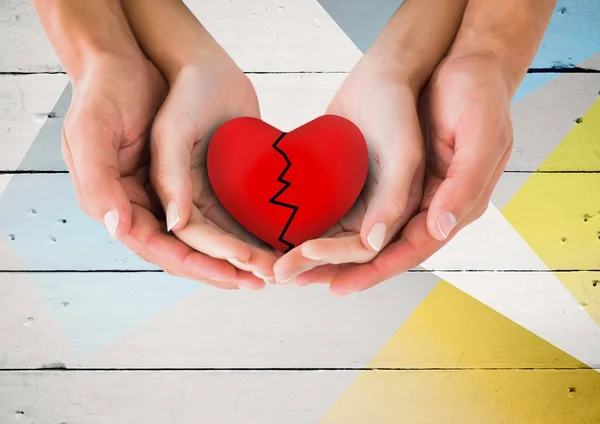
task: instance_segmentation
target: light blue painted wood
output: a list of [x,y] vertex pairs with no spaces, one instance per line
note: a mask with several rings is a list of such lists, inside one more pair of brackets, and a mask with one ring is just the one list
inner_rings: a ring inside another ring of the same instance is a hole
[[52,109],[49,113],[49,116],[45,121],[24,158],[18,168],[20,170],[67,170],[62,157],[61,144],[61,137],[63,122],[68,110],[71,101],[72,91],[71,84],[68,84]]
[[92,269],[157,269],[140,259],[117,241],[111,238],[103,226],[83,213],[78,204],[69,174],[25,174],[14,176],[0,198],[0,228],[9,241],[18,260],[16,263],[11,255],[0,257],[0,269],[40,269],[44,270],[65,269],[87,270]]
[[[576,66],[600,52],[600,0],[560,0],[557,5],[552,16],[550,23],[537,54],[531,66],[535,68],[570,67]],[[365,52],[373,42],[387,21],[403,2],[399,0],[378,0],[369,2],[361,0],[318,0],[323,7],[361,51]],[[515,97],[515,101],[543,86],[555,78],[560,74],[545,74],[526,79],[519,89]]]
[[65,336],[80,357],[88,355],[111,344],[120,337],[144,325],[163,312],[200,289],[201,285],[195,282],[173,277],[163,273],[142,274],[138,273],[101,273],[69,274],[51,273],[53,274],[30,274],[30,277],[45,298],[48,310],[59,323]]
[[[429,273],[404,274],[369,291],[342,299],[329,296],[327,285],[316,285],[304,288],[290,287],[270,287],[259,293],[247,290],[224,291],[159,273],[40,273],[27,276],[39,290],[53,318],[60,324],[63,334],[81,361],[66,366],[121,367],[307,367],[364,366],[412,313],[441,279]],[[9,344],[5,337],[19,338],[19,331],[26,332],[28,327],[12,329],[12,334],[0,334],[0,345]],[[0,274],[0,291],[12,288],[11,274]],[[178,312],[160,323],[160,315],[175,307]],[[104,351],[102,357],[89,358],[100,350]],[[9,358],[0,367],[11,367]],[[156,340],[168,340],[169,344],[157,344]],[[123,342],[111,350],[110,345]]]

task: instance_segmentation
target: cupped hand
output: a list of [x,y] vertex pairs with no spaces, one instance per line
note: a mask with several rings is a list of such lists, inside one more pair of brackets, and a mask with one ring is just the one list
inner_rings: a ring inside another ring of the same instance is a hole
[[216,197],[209,183],[206,164],[208,144],[213,133],[224,122],[240,116],[260,117],[258,102],[254,88],[249,80],[223,51],[219,49],[196,63],[184,66],[172,81],[169,94],[158,114],[152,133],[152,156],[151,177],[166,214],[168,227],[177,237],[195,250],[225,263],[230,263],[254,278],[246,280],[251,288],[262,288],[265,281],[273,280],[274,251],[259,241],[236,222],[226,211]]
[[390,244],[371,263],[349,266],[343,269],[329,269],[322,271],[320,275],[303,275],[308,282],[317,279],[331,281],[330,289],[334,294],[343,295],[366,289],[420,264],[436,252],[461,229],[481,216],[487,209],[492,192],[502,174],[511,153],[513,138],[510,111],[511,91],[500,67],[493,58],[482,56],[469,56],[457,58],[449,57],[438,67],[422,96],[420,115],[423,124],[426,141],[427,168],[424,183],[424,194],[419,213],[402,229],[397,240]]
[[112,236],[119,239],[139,256],[172,274],[200,281],[204,281],[223,288],[236,288],[247,280],[247,276],[239,275],[232,266],[196,252],[174,237],[163,232],[164,225],[157,218],[160,209],[154,193],[149,184],[149,143],[151,126],[156,114],[166,95],[166,84],[157,69],[141,56],[132,58],[103,57],[96,60],[73,85],[73,99],[63,126],[62,141],[63,155],[73,181],[80,205],[86,213],[104,224]]
[[365,56],[350,74],[330,104],[327,113],[343,116],[356,124],[366,137],[369,154],[369,172],[364,189],[350,211],[323,237],[305,242],[282,257],[275,263],[275,273],[279,283],[288,283],[296,278],[296,284],[303,285],[309,282],[329,282],[353,263],[364,263],[372,261],[381,249],[390,242],[417,210],[422,197],[424,162],[423,140],[417,113],[418,96],[397,71]]

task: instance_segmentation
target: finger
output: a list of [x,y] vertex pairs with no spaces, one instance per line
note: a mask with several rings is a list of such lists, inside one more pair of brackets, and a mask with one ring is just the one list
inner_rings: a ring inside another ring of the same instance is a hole
[[238,270],[236,277],[234,280],[240,288],[244,288],[256,291],[264,289],[265,285],[264,279],[260,278],[249,272]]
[[459,222],[466,218],[474,207],[479,204],[485,191],[495,174],[499,164],[510,149],[512,139],[509,131],[504,127],[499,126],[491,128],[482,121],[473,121],[459,137],[464,140],[457,139],[455,143],[455,152],[445,177],[431,201],[427,218],[427,227],[432,237],[438,240],[443,240],[448,238]]
[[191,212],[193,199],[191,173],[191,162],[192,150],[195,142],[192,129],[188,123],[178,122],[177,112],[179,111],[173,103],[171,95],[165,103],[153,128],[152,132],[151,153],[152,157],[151,168],[151,180],[166,213],[167,231],[183,229],[188,222]]
[[276,283],[283,285],[291,284],[299,274],[306,272],[316,267],[325,263],[321,261],[307,258],[302,254],[301,246],[298,246],[278,259],[275,263],[273,267]]
[[370,261],[375,257],[377,253],[366,249],[363,244],[360,235],[347,235],[340,237],[315,239],[303,243],[300,247],[300,251],[303,256],[316,262],[324,262],[334,264],[351,263],[362,263]]
[[339,264],[351,262],[356,263],[361,263],[370,261],[377,253],[365,249],[359,235],[343,235],[338,237],[323,238],[310,240],[292,250],[276,261],[274,266],[275,278],[279,284],[287,284],[295,280],[297,276],[319,266],[326,264]]
[[[337,296],[343,296],[354,292],[368,289],[398,274],[405,272],[418,266],[444,246],[456,233],[451,234],[449,238],[440,241],[432,237],[428,230],[427,225],[428,210],[426,209],[413,218],[409,222],[401,232],[399,240],[387,246],[371,263],[356,265],[352,264],[340,271],[331,282],[330,289],[331,293]],[[481,204],[476,207],[457,225],[456,230],[463,228],[482,214],[485,210],[497,182],[503,174],[504,167],[510,156],[510,151],[507,151],[499,163],[489,184],[484,191]],[[430,183],[435,186],[437,182]]]
[[102,138],[102,131],[91,125],[86,126],[82,124],[72,130],[69,134],[63,129],[63,155],[75,182],[74,184],[81,207],[89,215],[104,224],[112,237],[121,238],[129,232],[131,225],[131,205],[126,192],[121,182],[121,177],[118,165],[118,157],[119,141]]
[[295,284],[299,286],[305,286],[313,284],[329,284],[337,276],[343,266],[341,265],[324,264],[326,265],[319,266],[306,272],[300,274],[294,281]]
[[205,219],[197,207],[193,207],[189,221],[185,228],[175,232],[178,238],[192,248],[200,252],[215,258],[226,260],[238,268],[245,271],[256,272],[266,277],[273,277],[272,269],[273,257],[270,253],[256,246],[253,246],[223,231]]
[[408,218],[406,211],[409,197],[414,178],[421,178],[419,170],[423,165],[423,143],[421,131],[415,107],[403,112],[402,116],[388,122],[389,128],[388,133],[391,138],[384,143],[379,156],[381,171],[377,178],[378,181],[368,205],[361,229],[361,237],[363,245],[372,252],[379,252],[398,231]]
[[237,288],[238,284],[232,281],[236,279],[236,270],[231,264],[196,252],[173,236],[163,233],[159,223],[151,212],[137,205],[133,205],[132,226],[130,233],[123,238],[123,243],[135,252],[145,260],[156,265],[174,275],[180,276],[197,281],[209,281],[216,282],[220,284],[212,284],[222,288]]

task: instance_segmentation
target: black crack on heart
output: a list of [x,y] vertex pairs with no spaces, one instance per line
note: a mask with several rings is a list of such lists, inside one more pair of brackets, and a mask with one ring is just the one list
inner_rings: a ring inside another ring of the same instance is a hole
[[278,201],[277,198],[289,188],[292,183],[283,178],[291,166],[291,162],[286,154],[282,149],[278,147],[279,144],[288,133],[283,132],[274,143],[272,147],[283,157],[287,165],[276,180],[284,185],[269,201],[269,203],[279,206],[287,208],[292,210],[291,216],[290,216],[278,238],[279,241],[289,247],[283,252],[286,253],[293,249],[296,246],[285,239],[285,235],[299,209],[298,206]]

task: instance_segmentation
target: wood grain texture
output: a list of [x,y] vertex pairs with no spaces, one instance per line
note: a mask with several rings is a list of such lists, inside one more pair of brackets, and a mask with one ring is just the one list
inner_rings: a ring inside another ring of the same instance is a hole
[[[62,159],[60,144],[61,127],[70,102],[71,90],[64,75],[0,76],[0,106],[3,112],[0,116],[0,133],[3,153],[0,157],[0,170],[66,171],[66,167]],[[558,77],[539,90],[513,103],[512,117],[514,124],[514,151],[506,169],[510,171],[535,171],[562,140],[577,125],[576,120],[584,115],[596,101],[600,87],[600,74],[567,74]],[[328,104],[345,78],[345,73],[333,74],[270,74],[249,76],[257,89],[264,120],[287,132],[325,112]],[[575,171],[579,170],[600,171],[600,160],[589,160],[585,162],[572,160],[545,170]],[[600,150],[592,128],[584,140],[592,152]],[[538,79],[539,75],[527,75],[525,82]],[[572,154],[577,159],[577,150]],[[47,118],[49,112],[53,118]]]
[[[222,369],[243,368],[330,369],[340,368],[443,369],[585,368],[584,364],[565,353],[572,353],[593,365],[600,365],[598,329],[577,304],[569,306],[569,295],[558,282],[554,283],[542,274],[510,273],[500,276],[495,272],[445,275],[458,289],[428,273],[412,273],[400,275],[370,290],[342,299],[332,298],[323,284],[307,287],[269,287],[263,292],[226,292],[160,274],[104,273],[20,273],[0,274],[0,369],[38,369],[58,366],[73,369]],[[575,282],[586,280],[588,296],[593,295],[591,276],[582,273],[573,276]]]
[[[246,2],[240,0],[221,2],[186,0],[188,6],[243,69],[248,72],[330,72],[349,71],[360,57],[360,48],[365,51],[402,0],[379,0],[364,6],[357,2],[330,0],[313,1],[265,0]],[[599,13],[595,0],[562,0],[557,3],[548,31],[532,66],[539,68],[560,68],[576,66],[600,51],[600,32],[597,28]],[[63,70],[28,0],[3,0],[0,31],[3,35],[0,45],[0,72],[54,72]]]
[[[245,72],[334,72],[350,70],[361,56],[360,52],[316,1],[265,0],[246,2],[240,0],[223,2],[192,0],[185,0],[186,4]],[[61,72],[63,69],[36,16],[29,0],[3,0],[0,24],[0,31],[3,35],[0,45],[0,72]]]
[[[154,266],[146,263],[109,236],[103,227],[80,211],[69,174],[24,174],[13,176],[0,199],[0,228],[6,241],[0,248],[0,270],[155,270]],[[463,231],[440,252],[425,263],[424,267],[435,270],[541,270],[548,269],[506,219],[490,209],[486,215]],[[536,238],[551,243],[546,249],[554,249],[550,269],[561,270],[582,270],[597,269],[598,261],[589,252],[598,242],[594,220],[584,228],[583,216],[591,210],[583,203],[579,210],[576,203],[565,214],[562,204],[548,205],[548,190],[557,180],[585,188],[586,196],[592,196],[600,180],[600,174],[573,174],[536,174],[536,179],[547,189],[532,196],[529,200],[531,208],[553,208],[552,216],[562,217],[560,226],[547,226]],[[566,246],[563,240],[566,234],[573,234],[574,238]],[[563,202],[575,202],[576,197],[569,199],[567,190]],[[524,210],[523,221],[532,218]],[[519,174],[517,178],[528,179],[527,174]]]
[[[140,423],[151,424],[199,422],[219,424],[310,423],[386,423],[407,422],[418,424],[438,422],[462,424],[477,424],[497,418],[516,424],[562,424],[569,422],[596,424],[600,418],[600,386],[596,385],[598,373],[592,370],[560,371],[547,370],[513,371],[398,371],[359,373],[350,371],[320,372],[201,372],[193,371],[131,372],[28,372],[0,373],[0,420],[7,423],[23,421],[41,423]],[[349,385],[349,394],[334,403]]]

